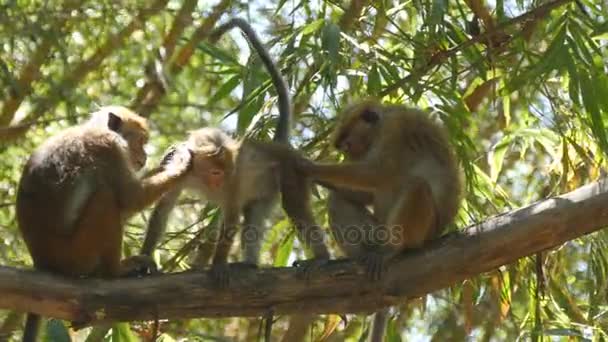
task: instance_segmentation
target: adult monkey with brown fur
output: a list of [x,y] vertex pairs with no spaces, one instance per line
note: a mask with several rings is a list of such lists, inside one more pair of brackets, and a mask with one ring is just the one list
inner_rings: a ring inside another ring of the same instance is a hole
[[[165,164],[154,173],[142,179],[136,176],[136,171],[142,168],[147,160],[144,147],[148,139],[148,127],[145,119],[122,106],[108,106],[100,109],[84,124],[66,129],[48,140],[32,153],[23,171],[18,189],[16,210],[19,227],[33,260],[35,268],[69,276],[83,276],[116,277],[130,274],[134,267],[149,266],[154,262],[138,256],[121,261],[123,232],[123,224],[131,215],[150,205],[184,178],[191,164],[189,151],[181,149],[173,151],[164,160]],[[28,313],[23,340],[31,342],[36,340],[39,316]]]
[[[223,288],[229,285],[230,267],[257,267],[260,249],[265,226],[265,221],[274,205],[279,192],[282,192],[282,202],[287,214],[295,223],[305,244],[311,247],[318,258],[326,259],[330,256],[323,241],[308,239],[312,236],[321,236],[315,224],[311,209],[309,205],[310,183],[300,180],[292,163],[285,163],[272,152],[267,150],[271,144],[248,140],[236,141],[218,128],[204,128],[192,132],[184,144],[194,152],[194,168],[184,185],[166,195],[155,208],[150,220],[146,239],[141,253],[150,255],[166,225],[169,214],[183,188],[190,188],[203,194],[208,200],[218,204],[222,210],[223,220],[213,262],[212,270],[218,285]],[[222,34],[235,27],[240,28],[246,35],[268,70],[278,94],[279,117],[274,139],[275,143],[288,146],[288,141],[292,111],[287,85],[268,53],[249,24],[241,19],[235,18],[217,28],[212,35],[212,41],[216,41]],[[241,235],[244,261],[240,263],[227,264],[227,257],[242,213],[244,217],[244,226]]]
[[[346,190],[330,192],[328,208],[330,224],[339,246],[348,256],[361,259],[365,263],[368,276],[373,280],[380,280],[387,261],[404,250],[418,248],[428,241],[439,236],[445,226],[453,221],[459,207],[462,188],[457,161],[444,129],[432,121],[420,110],[400,105],[382,104],[369,99],[347,107],[340,116],[335,136],[334,146],[346,155],[347,161],[341,164],[326,164],[312,163],[302,160],[299,165],[307,175],[319,181]],[[387,311],[376,314],[371,341],[382,341]],[[349,241],[352,236],[360,237],[358,241]],[[372,205],[373,213],[365,207]]]

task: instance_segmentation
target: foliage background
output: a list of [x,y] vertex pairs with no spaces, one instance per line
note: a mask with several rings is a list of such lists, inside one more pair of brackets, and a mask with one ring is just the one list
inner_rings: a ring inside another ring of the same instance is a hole
[[[151,118],[150,166],[155,164],[169,144],[184,138],[189,129],[217,124],[239,136],[246,134],[268,140],[276,117],[276,96],[266,72],[250,53],[245,40],[235,31],[215,45],[205,43],[211,28],[228,17],[241,16],[254,23],[287,78],[295,100],[296,124],[292,143],[310,157],[324,160],[338,158],[327,143],[336,111],[350,100],[370,95],[427,109],[447,126],[467,179],[466,198],[454,229],[460,229],[489,217],[574,188],[603,176],[608,142],[606,127],[608,115],[608,78],[607,74],[608,2],[600,1],[457,0],[303,1],[170,1],[0,0],[0,264],[28,268],[32,262],[18,233],[14,213],[15,194],[22,165],[34,147],[59,130],[79,122],[99,104],[126,104]],[[528,258],[394,308],[387,340],[531,340],[607,339],[607,233],[602,231]],[[203,237],[214,227],[215,210],[192,196],[185,196],[171,218],[170,227],[156,256],[166,272],[184,270],[197,256],[205,262],[213,248]],[[203,319],[162,323],[163,339],[252,340],[258,337],[259,319],[234,318],[217,320]],[[263,248],[263,264],[283,266],[305,254],[279,209]],[[318,318],[309,334],[309,340],[358,341],[366,335],[370,320],[363,315],[349,315],[347,323],[330,314]],[[149,211],[129,222],[124,255],[138,253]],[[119,324],[106,339],[132,340],[150,333],[149,323]],[[18,314],[0,311],[0,339],[20,325]],[[326,227],[323,190],[315,200],[317,219]],[[55,321],[47,327],[47,339],[58,340],[64,326]],[[277,339],[284,334],[289,321],[283,316],[275,324],[273,334]]]

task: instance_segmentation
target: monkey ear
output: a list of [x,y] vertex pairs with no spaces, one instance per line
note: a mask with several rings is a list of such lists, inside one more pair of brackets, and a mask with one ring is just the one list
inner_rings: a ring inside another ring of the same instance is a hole
[[111,112],[108,112],[108,128],[113,131],[118,132],[120,129],[123,123],[121,118],[115,114]]
[[379,114],[375,111],[372,109],[368,109],[370,108],[366,109],[361,113],[361,118],[366,122],[372,124],[376,123],[379,119]]

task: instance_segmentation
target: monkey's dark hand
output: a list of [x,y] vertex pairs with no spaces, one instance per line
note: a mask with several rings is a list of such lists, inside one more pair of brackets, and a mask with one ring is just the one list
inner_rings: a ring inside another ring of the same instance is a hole
[[385,255],[379,252],[375,251],[367,251],[357,260],[364,265],[366,274],[371,281],[377,281],[381,280],[384,275],[386,268],[387,259]]
[[159,273],[158,268],[154,260],[150,256],[144,255],[136,255],[125,259],[121,261],[121,277],[138,277],[155,274]]
[[186,145],[182,143],[170,147],[165,155],[162,159],[160,165],[164,168],[170,170],[174,170],[175,172],[180,174],[191,170],[193,166],[193,153]]
[[313,259],[301,260],[297,260],[292,263],[292,266],[298,268],[297,276],[304,279],[308,282],[312,277],[312,275],[318,272],[322,266],[326,265],[330,260],[326,258],[311,258]]

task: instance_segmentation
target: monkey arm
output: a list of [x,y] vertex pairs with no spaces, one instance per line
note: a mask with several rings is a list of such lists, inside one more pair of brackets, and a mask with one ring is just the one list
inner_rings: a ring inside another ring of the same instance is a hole
[[175,151],[171,162],[159,172],[150,174],[142,179],[138,179],[135,174],[129,166],[126,158],[114,158],[113,172],[113,176],[110,181],[117,195],[119,203],[126,216],[128,216],[144,209],[159,199],[163,194],[176,187],[179,183],[187,174],[192,165],[192,159],[188,150],[184,149]]
[[391,173],[381,169],[386,166],[382,165],[373,166],[367,162],[362,162],[335,164],[326,164],[312,163],[308,162],[303,167],[303,172],[309,176],[321,182],[325,182],[337,187],[342,187],[348,189],[367,192],[372,192],[386,184],[389,184],[393,176],[389,174]]
[[157,204],[154,209],[149,220],[145,239],[140,254],[150,256],[156,247],[160,237],[164,234],[170,213],[175,206],[181,192],[181,187],[165,194]]

